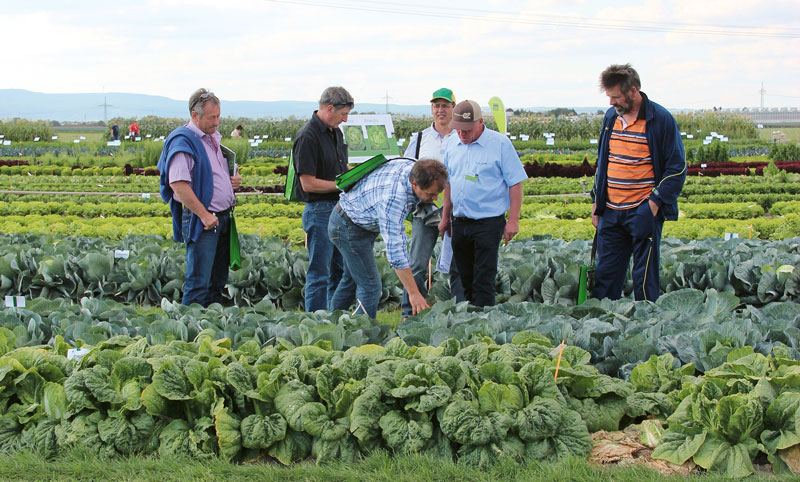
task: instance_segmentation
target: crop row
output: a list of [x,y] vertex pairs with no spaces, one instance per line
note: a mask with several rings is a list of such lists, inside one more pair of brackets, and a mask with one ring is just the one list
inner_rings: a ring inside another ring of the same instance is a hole
[[[792,474],[800,436],[796,423],[800,372],[798,348],[789,344],[800,314],[795,303],[776,303],[753,313],[769,334],[781,323],[787,341],[758,339],[755,346],[743,343],[755,330],[752,323],[743,330],[732,307],[739,303],[730,296],[685,290],[652,302],[587,305],[573,337],[578,344],[608,347],[622,321],[639,326],[668,322],[670,332],[661,326],[664,353],[628,363],[630,382],[604,374],[592,363],[593,353],[579,346],[555,345],[554,339],[529,329],[518,331],[503,344],[482,335],[484,328],[464,318],[471,313],[458,305],[424,315],[438,318],[437,327],[473,328],[463,341],[449,336],[435,345],[409,346],[409,335],[339,351],[326,338],[302,347],[280,336],[263,343],[253,338],[236,345],[215,327],[202,330],[192,340],[176,339],[159,345],[121,334],[88,346],[78,341],[79,352],[57,334],[46,347],[20,347],[13,329],[30,327],[9,308],[1,314],[12,329],[0,326],[0,407],[0,454],[28,450],[49,458],[77,446],[106,457],[140,454],[249,461],[268,456],[286,465],[312,456],[319,463],[335,461],[353,462],[371,450],[384,449],[394,453],[420,453],[482,467],[504,460],[551,460],[566,457],[587,458],[593,447],[591,432],[632,429],[644,445],[654,449],[653,457],[680,465],[690,460],[708,470],[739,478],[754,473],[753,461],[760,453],[767,456],[775,474]],[[551,332],[554,325],[573,326],[560,315],[542,324],[540,305],[514,303],[483,311],[491,326],[503,323],[517,327],[532,325]],[[87,299],[79,311],[63,305],[48,312],[45,302],[35,304],[31,313],[47,318],[80,317],[84,311],[108,314],[116,308]],[[647,354],[651,341],[641,336],[618,346],[620,356]],[[219,310],[211,309],[189,318],[217,318]],[[698,362],[686,362],[672,354],[676,347],[679,355],[694,356]],[[407,332],[420,327],[413,322],[401,327]],[[174,314],[181,309],[167,303],[166,310]],[[791,312],[794,322],[779,321]]]
[[[49,191],[74,191],[145,192],[154,193],[158,191],[158,179],[153,177],[137,176],[92,176],[86,177],[32,176],[0,176],[0,189],[17,189]],[[782,171],[780,175],[751,177],[742,176],[698,177],[691,176],[687,179],[682,192],[683,197],[708,194],[800,194],[800,174],[789,174]],[[529,195],[549,195],[587,193],[592,189],[593,177],[575,178],[530,178],[523,184],[524,194]],[[243,178],[244,186],[261,190],[268,186],[272,190],[278,192],[282,191],[284,181],[281,175],[272,174],[265,176],[249,176]]]
[[[156,237],[131,236],[117,242],[92,238],[25,235],[4,236],[0,256],[0,295],[80,299],[84,296],[155,305],[163,298],[180,299],[184,284],[185,262],[182,245]],[[800,295],[800,255],[794,241],[775,242],[706,240],[690,242],[668,239],[663,242],[660,276],[662,289],[667,292],[684,288],[711,289],[735,293],[747,303],[758,305],[774,301],[797,300]],[[580,265],[588,262],[590,249],[587,241],[520,240],[501,248],[496,287],[499,301],[536,301],[548,304],[573,305],[577,299]],[[301,307],[308,259],[306,249],[293,249],[278,239],[242,235],[243,268],[231,273],[224,295],[227,302],[242,306],[251,306],[267,300],[287,310]],[[402,292],[400,283],[383,255],[383,246],[379,244],[375,249],[383,288],[381,304],[387,307],[397,306]],[[432,281],[431,298],[442,300],[449,299],[448,276],[437,274]],[[624,292],[630,295],[632,287],[629,277]]]
[[[170,217],[169,205],[158,201],[144,202],[139,199],[129,200],[119,199],[114,202],[83,202],[77,203],[73,201],[18,201],[8,202],[0,201],[0,216],[23,216],[56,214],[87,218],[102,217],[130,217],[151,216]],[[680,203],[681,217],[688,219],[734,219],[745,220],[759,217],[765,214],[765,210],[756,203],[741,202],[737,203]],[[550,218],[571,220],[590,217],[591,213],[591,206],[586,198],[583,203],[540,203],[534,198],[526,198],[520,213],[521,219],[537,219]],[[278,217],[301,218],[305,205],[298,203],[287,204],[246,202],[236,207],[235,211],[237,218],[251,218]],[[800,213],[800,206],[797,201],[774,203],[772,214],[781,215],[792,213]]]
[[[87,218],[57,215],[10,215],[0,218],[0,232],[12,234],[32,234],[70,236],[75,235],[118,240],[130,235],[158,235],[165,238],[172,238],[172,227],[168,218],[156,217],[107,217]],[[692,240],[708,238],[723,238],[728,232],[747,239],[780,240],[800,236],[800,215],[789,214],[785,216],[772,218],[764,217],[743,220],[725,219],[682,219],[664,224],[664,236]],[[568,241],[592,239],[595,230],[588,218],[571,220],[565,219],[542,218],[538,219],[521,219],[520,232],[515,239],[522,240],[534,236],[547,236]],[[240,234],[253,234],[259,237],[278,237],[297,246],[305,244],[305,235],[299,218],[271,217],[241,218],[237,225]],[[410,225],[406,224],[406,234],[410,235]]]

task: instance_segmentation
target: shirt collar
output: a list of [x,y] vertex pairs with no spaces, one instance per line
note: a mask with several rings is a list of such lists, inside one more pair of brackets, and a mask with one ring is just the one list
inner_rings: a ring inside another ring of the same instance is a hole
[[435,129],[435,123],[432,122],[431,126],[430,127],[432,132],[440,139],[442,139],[448,137],[453,134],[454,134],[455,130],[456,129],[451,129],[451,130],[448,134],[444,135],[439,132]]
[[[198,137],[202,138],[209,137],[208,134],[204,133],[191,119],[186,125],[186,127],[196,134]],[[219,131],[215,131],[212,137],[216,140],[218,140],[222,137]]]
[[317,114],[318,110],[315,110],[313,114],[312,115],[311,122],[312,124],[318,131],[323,132],[328,131],[328,130],[332,131],[334,130],[328,128],[322,121]]
[[[486,139],[487,131],[489,130],[487,126],[484,124],[483,126],[483,130],[481,134],[478,139],[476,139],[471,143],[470,144],[476,144],[476,143],[482,146],[482,147],[486,147],[485,142],[486,144]],[[465,144],[461,141],[460,137],[456,136],[458,140],[458,143],[464,145],[469,145]]]

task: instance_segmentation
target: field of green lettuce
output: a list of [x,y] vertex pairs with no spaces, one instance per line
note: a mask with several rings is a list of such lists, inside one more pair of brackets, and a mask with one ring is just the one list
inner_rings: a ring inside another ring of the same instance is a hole
[[[27,143],[19,147],[22,157],[0,163],[0,295],[8,305],[0,310],[0,460],[15,466],[27,453],[53,467],[80,452],[103,463],[176,460],[225,465],[218,478],[255,466],[287,467],[269,477],[311,479],[388,477],[362,472],[364,464],[407,464],[411,457],[423,457],[421,469],[460,467],[506,479],[516,470],[536,470],[578,480],[616,479],[617,471],[584,474],[584,460],[593,467],[628,464],[655,472],[636,472],[622,480],[671,474],[729,477],[798,477],[800,466],[800,176],[792,172],[792,150],[755,140],[752,128],[739,123],[729,151],[687,141],[687,149],[707,163],[732,158],[741,165],[694,166],[680,199],[681,220],[665,224],[660,277],[663,293],[657,302],[632,302],[629,278],[622,301],[592,300],[576,306],[580,266],[588,263],[593,230],[589,220],[591,178],[551,176],[555,172],[579,173],[591,151],[582,133],[594,128],[584,124],[557,153],[532,142],[516,144],[535,176],[525,182],[520,236],[500,251],[496,306],[480,309],[448,300],[448,277],[434,273],[430,295],[432,309],[400,323],[397,310],[402,290],[379,241],[374,248],[383,284],[378,321],[345,312],[301,312],[308,259],[300,219],[302,207],[272,193],[285,182],[280,156],[288,144],[270,140],[266,151],[235,144],[244,159],[245,189],[236,198],[244,266],[231,274],[224,305],[180,306],[185,270],[184,248],[172,240],[168,209],[159,199],[151,160],[159,151],[157,143],[127,144],[115,152],[99,146]],[[745,164],[748,155],[780,162],[764,167]],[[309,464],[337,468],[338,474],[307,472]],[[21,472],[0,472],[3,477],[24,478]]]

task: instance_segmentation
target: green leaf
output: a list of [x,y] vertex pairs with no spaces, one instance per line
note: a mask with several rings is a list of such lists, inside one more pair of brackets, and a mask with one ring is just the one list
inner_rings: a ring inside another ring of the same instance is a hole
[[286,420],[291,428],[296,431],[303,431],[303,421],[301,409],[307,404],[315,401],[316,389],[297,380],[292,380],[281,388],[278,392],[275,398],[275,407],[278,411]]
[[718,472],[727,477],[743,478],[754,473],[752,460],[758,452],[757,442],[752,439],[748,439],[741,443],[731,444],[721,437],[711,434],[698,450],[693,459],[698,465],[710,471]]
[[443,433],[452,440],[460,444],[483,445],[504,440],[513,422],[508,415],[498,412],[493,412],[483,415],[468,401],[456,401],[449,404],[443,413],[440,423]]
[[486,381],[479,390],[478,397],[480,408],[483,413],[492,412],[515,412],[523,408],[523,398],[522,393],[518,387],[514,385],[503,385],[490,381]]
[[381,417],[379,423],[381,430],[382,436],[388,446],[397,453],[414,453],[422,451],[426,444],[433,434],[433,425],[431,421],[423,417],[413,415],[394,410],[389,412]]
[[764,423],[765,430],[760,435],[761,440],[769,454],[774,454],[779,450],[786,449],[800,443],[800,392],[783,392],[767,407]]
[[677,465],[682,465],[696,454],[698,450],[704,443],[707,436],[707,432],[694,430],[686,433],[669,428],[663,435],[659,444],[652,453],[652,458],[664,460]]
[[311,454],[312,442],[312,437],[306,433],[288,429],[284,438],[273,445],[269,448],[268,453],[270,456],[275,458],[284,465],[289,465],[297,461],[305,459]]
[[184,373],[183,369],[178,365],[176,361],[168,359],[164,361],[153,376],[153,385],[155,390],[163,397],[170,400],[191,400],[191,389],[190,384]]
[[286,435],[287,427],[285,419],[280,414],[273,414],[268,416],[251,415],[242,420],[241,427],[242,441],[242,445],[247,448],[258,449],[267,449],[279,440],[283,440]]
[[230,460],[236,457],[240,450],[243,444],[243,438],[240,429],[242,422],[240,418],[234,413],[230,413],[227,408],[223,408],[215,417],[215,421],[214,425],[221,457],[226,460]]
[[588,457],[592,447],[592,440],[586,425],[577,412],[568,409],[554,399],[537,399],[518,413],[516,421],[520,437],[526,442],[526,455],[534,459],[556,459],[569,456]]
[[639,442],[648,447],[653,448],[658,446],[664,433],[664,428],[658,420],[649,419],[642,422],[639,427]]
[[51,382],[46,382],[43,392],[42,404],[45,412],[50,419],[62,419],[67,409],[67,403],[66,392],[63,385]]
[[526,458],[525,449],[525,444],[515,435],[511,434],[497,442],[476,445],[470,444],[462,446],[458,451],[458,462],[485,469],[498,465],[502,460],[510,460],[516,463],[522,462]]

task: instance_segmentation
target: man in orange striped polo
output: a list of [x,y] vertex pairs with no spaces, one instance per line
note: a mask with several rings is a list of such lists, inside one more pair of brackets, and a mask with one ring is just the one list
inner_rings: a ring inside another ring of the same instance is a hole
[[686,174],[685,152],[676,121],[667,110],[649,99],[640,89],[641,85],[638,73],[629,64],[608,66],[600,75],[600,84],[612,107],[606,112],[598,148],[598,163],[592,195],[593,205],[592,223],[597,229],[597,263],[592,297],[616,299],[621,297],[631,257],[633,257],[632,279],[635,300],[655,301],[660,294],[659,267],[661,233],[664,220],[676,220],[678,215],[677,199],[682,189]]

